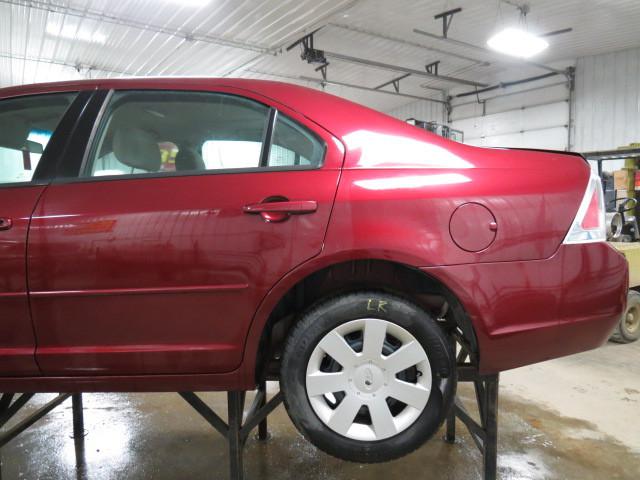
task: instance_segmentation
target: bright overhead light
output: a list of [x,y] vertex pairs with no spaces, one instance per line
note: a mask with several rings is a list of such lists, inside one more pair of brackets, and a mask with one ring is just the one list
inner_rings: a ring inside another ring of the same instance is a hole
[[72,24],[65,25],[61,28],[56,24],[51,23],[46,26],[46,33],[53,36],[58,36],[66,39],[87,42],[104,44],[107,39],[106,35],[98,32],[93,32],[86,29],[78,28]]
[[529,58],[545,50],[549,45],[547,41],[542,38],[532,34],[524,30],[510,27],[503,30],[494,35],[487,41],[487,45],[494,50],[507,55],[523,58]]
[[195,7],[202,7],[210,3],[211,3],[212,0],[168,0],[172,3],[178,3],[182,6]]

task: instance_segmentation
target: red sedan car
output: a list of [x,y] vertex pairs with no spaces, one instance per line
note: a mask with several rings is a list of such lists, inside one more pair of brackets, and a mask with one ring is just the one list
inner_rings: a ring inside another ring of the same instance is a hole
[[606,340],[620,317],[626,299],[627,266],[624,258],[605,243],[603,196],[599,182],[580,155],[525,150],[477,148],[451,142],[367,108],[315,90],[273,82],[230,79],[134,79],[49,84],[0,89],[0,392],[250,390],[266,376],[279,377],[289,413],[296,425],[318,446],[341,458],[368,461],[399,457],[420,445],[443,423],[455,391],[455,356],[449,339],[453,331],[462,336],[486,374],[594,348]]

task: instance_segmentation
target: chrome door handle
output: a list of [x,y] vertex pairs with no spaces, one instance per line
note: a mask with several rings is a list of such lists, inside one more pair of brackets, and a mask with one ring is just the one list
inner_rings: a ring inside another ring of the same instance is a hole
[[317,201],[290,201],[272,201],[257,203],[243,206],[243,212],[250,214],[260,214],[265,221],[270,222],[281,222],[285,220],[291,215],[309,214],[317,211]]
[[277,212],[283,213],[298,214],[314,213],[317,209],[317,202],[313,201],[277,201],[275,202],[267,202],[247,205],[243,207],[243,212],[248,213]]
[[13,225],[12,219],[10,218],[9,218],[4,217],[0,218],[0,231],[7,230],[11,229]]

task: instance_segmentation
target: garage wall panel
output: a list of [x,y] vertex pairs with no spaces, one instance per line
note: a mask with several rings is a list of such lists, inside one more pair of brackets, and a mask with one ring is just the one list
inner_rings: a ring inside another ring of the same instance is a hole
[[616,148],[634,142],[640,142],[640,48],[607,54],[580,58],[577,63],[576,73],[575,128],[575,140],[574,149],[578,151],[590,151]]
[[[515,87],[499,90],[483,97],[487,100],[484,114],[491,114],[514,110],[537,104],[547,104],[568,101],[568,90],[567,85],[563,78],[559,76],[551,78],[547,85],[539,82],[528,84],[523,84],[519,89]],[[468,96],[455,100],[451,120],[454,122],[466,118],[483,116],[483,106],[478,103],[475,96]]]
[[470,145],[486,147],[527,148],[536,148],[556,150],[566,150],[567,134],[567,130],[564,126],[557,128],[547,128],[539,130],[519,132],[501,135],[495,135],[478,138],[469,138],[465,137],[465,143]]
[[466,140],[500,135],[517,134],[528,131],[565,127],[568,122],[568,106],[566,102],[555,103],[485,115],[452,122],[452,127],[464,131]]
[[566,150],[568,138],[569,104],[567,100],[562,100],[550,103],[537,104],[535,96],[528,101],[531,106],[463,119],[451,122],[451,127],[464,132],[465,143],[473,145],[484,146],[534,148],[562,150]]
[[409,118],[413,118],[425,121],[434,121],[440,123],[446,123],[445,110],[442,105],[434,102],[417,101],[411,102],[386,112],[389,114],[404,121]]

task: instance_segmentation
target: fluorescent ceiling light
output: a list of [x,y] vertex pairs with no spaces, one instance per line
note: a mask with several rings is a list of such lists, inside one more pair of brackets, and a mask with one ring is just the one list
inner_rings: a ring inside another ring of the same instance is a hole
[[168,0],[172,3],[176,3],[182,5],[180,6],[197,7],[201,7],[211,3],[212,0]]
[[46,26],[46,33],[50,35],[72,40],[104,44],[107,38],[103,33],[95,32],[82,28],[78,29],[75,25],[67,24],[61,28],[56,24],[51,23]]
[[529,58],[545,50],[549,45],[547,41],[542,38],[532,34],[524,30],[515,28],[507,28],[492,36],[487,42],[487,45],[494,50],[512,56],[523,58]]

